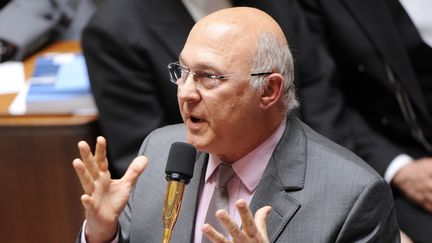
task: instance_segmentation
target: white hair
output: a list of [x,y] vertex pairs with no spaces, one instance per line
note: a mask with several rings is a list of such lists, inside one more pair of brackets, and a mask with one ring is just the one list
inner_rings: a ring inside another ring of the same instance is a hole
[[[287,43],[280,40],[270,33],[262,33],[259,37],[256,50],[252,62],[252,73],[273,72],[281,74],[284,79],[284,89],[282,93],[283,109],[284,115],[285,115],[294,108],[298,106],[298,103],[295,96],[294,77],[293,59]],[[265,84],[266,76],[257,76],[251,78],[251,86],[256,89],[262,90]]]

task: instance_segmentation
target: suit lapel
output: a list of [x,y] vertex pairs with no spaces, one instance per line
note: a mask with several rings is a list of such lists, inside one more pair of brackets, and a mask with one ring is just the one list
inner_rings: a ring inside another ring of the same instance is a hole
[[396,76],[404,85],[411,99],[425,116],[427,118],[427,109],[425,105],[424,98],[413,70],[407,53],[393,22],[392,17],[384,1],[368,0],[341,0],[357,20],[359,24],[369,37],[370,41],[375,45],[376,49],[390,66]]
[[175,227],[172,236],[172,242],[178,241],[179,242],[193,242],[195,226],[195,222],[197,211],[199,201],[198,200],[201,189],[202,179],[205,178],[205,173],[208,157],[206,153],[197,153],[197,159],[195,163],[194,175],[189,184],[186,186],[181,209],[180,212],[179,217],[176,223],[177,227]]
[[250,205],[253,214],[260,208],[267,205],[272,206],[272,210],[267,219],[267,233],[271,242],[275,242],[276,240],[300,207],[300,203],[289,193],[293,191],[302,190],[304,186],[304,178],[306,171],[306,138],[302,131],[299,121],[294,117],[290,116],[287,122],[287,126],[282,137],[273,154],[267,166],[263,176],[258,186]]

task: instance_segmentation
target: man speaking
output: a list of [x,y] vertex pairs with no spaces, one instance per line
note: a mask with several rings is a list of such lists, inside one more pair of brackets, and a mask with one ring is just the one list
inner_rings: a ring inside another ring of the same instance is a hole
[[164,229],[162,213],[166,183],[164,171],[170,145],[176,142],[188,142],[198,150],[195,159],[194,175],[186,188],[178,219],[171,236],[171,242],[400,242],[390,188],[385,181],[364,162],[350,152],[322,137],[298,120],[290,111],[297,106],[293,83],[293,61],[285,36],[277,23],[268,15],[256,9],[241,7],[221,10],[207,16],[196,23],[189,35],[178,62],[169,64],[169,72],[172,82],[178,86],[178,102],[184,123],[159,129],[150,134],[143,143],[139,156],[132,162],[124,176],[118,180],[111,180],[105,154],[106,142],[103,137],[98,137],[95,154],[91,153],[88,145],[84,141],[78,144],[82,159],[74,160],[73,165],[79,177],[85,193],[81,198],[85,211],[86,220],[78,240],[84,242],[161,242]]

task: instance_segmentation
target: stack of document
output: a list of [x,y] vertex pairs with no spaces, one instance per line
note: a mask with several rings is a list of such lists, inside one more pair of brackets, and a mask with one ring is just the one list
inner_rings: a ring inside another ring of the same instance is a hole
[[34,71],[30,80],[27,94],[25,100],[27,114],[96,114],[97,112],[91,91],[85,61],[82,54],[70,53],[64,53],[62,54],[54,54],[38,57],[35,63]]

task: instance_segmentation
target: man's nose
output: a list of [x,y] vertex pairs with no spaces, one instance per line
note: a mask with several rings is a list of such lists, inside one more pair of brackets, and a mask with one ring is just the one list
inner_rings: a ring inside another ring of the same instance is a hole
[[178,94],[177,94],[179,99],[188,102],[195,101],[200,99],[200,95],[198,90],[196,81],[194,79],[193,74],[189,74],[183,84],[178,86]]

